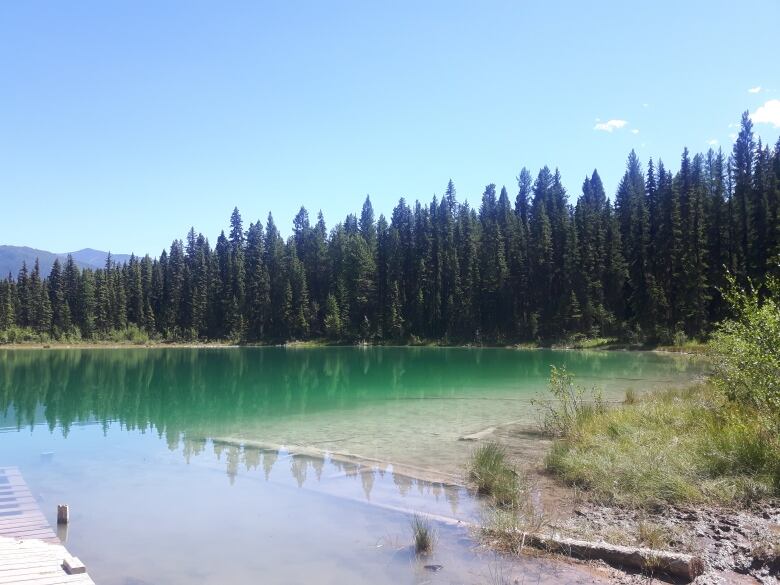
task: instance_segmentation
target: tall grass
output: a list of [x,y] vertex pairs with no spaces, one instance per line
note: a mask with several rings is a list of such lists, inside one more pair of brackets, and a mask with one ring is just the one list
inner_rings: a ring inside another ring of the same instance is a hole
[[602,501],[633,506],[686,503],[745,504],[780,492],[780,441],[777,436],[768,434],[759,417],[750,409],[727,401],[709,383],[685,390],[668,391],[647,397],[635,403],[578,419],[574,424],[574,430],[555,444],[546,459],[546,467],[568,483],[587,489],[591,495]]
[[719,324],[712,341],[711,353],[715,364],[715,374],[710,382],[683,390],[669,390],[642,398],[627,394],[623,407],[588,409],[566,375],[552,369],[551,390],[559,404],[548,407],[545,426],[560,438],[546,458],[547,468],[569,483],[589,490],[595,497],[611,502],[638,506],[684,503],[746,504],[767,497],[780,495],[780,279],[769,276],[760,290],[750,284],[745,290],[733,276],[728,276],[729,286],[723,293],[734,317]]
[[518,504],[521,490],[521,485],[518,474],[514,466],[510,463],[505,450],[502,446],[494,442],[487,442],[474,450],[468,464],[468,478],[473,483],[480,494],[490,496],[499,507],[513,507]]
[[411,517],[410,522],[415,553],[419,555],[428,554],[433,550],[435,539],[435,533],[428,519],[420,515],[416,514]]

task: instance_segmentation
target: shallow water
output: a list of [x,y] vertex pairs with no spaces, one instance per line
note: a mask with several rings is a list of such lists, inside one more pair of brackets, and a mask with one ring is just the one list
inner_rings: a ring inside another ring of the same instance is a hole
[[[466,528],[436,522],[439,539],[433,557],[418,560],[410,551],[409,512],[422,511],[437,517],[473,521],[480,516],[479,504],[464,488],[409,478],[421,469],[448,472],[455,481],[472,444],[458,440],[459,436],[510,422],[534,423],[531,399],[542,394],[551,364],[567,366],[582,384],[602,386],[607,397],[621,395],[628,386],[640,391],[687,382],[702,373],[701,365],[688,359],[641,353],[521,351],[496,349],[381,348],[236,348],[214,349],[0,350],[0,465],[18,465],[51,521],[58,501],[71,504],[72,521],[66,536],[68,547],[86,562],[94,579],[100,584],[271,583],[490,583],[491,574],[506,573],[532,583],[591,582],[592,577],[552,562],[532,558],[512,563],[476,547]],[[277,445],[305,446],[312,452],[335,452],[334,457],[303,456],[268,448]],[[342,453],[372,459],[359,465]],[[424,568],[425,564],[445,566],[439,573]]]

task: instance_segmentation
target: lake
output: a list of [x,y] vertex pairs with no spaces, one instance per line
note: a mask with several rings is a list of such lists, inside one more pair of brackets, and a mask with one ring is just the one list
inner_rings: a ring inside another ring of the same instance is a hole
[[[538,558],[514,562],[480,548],[467,530],[454,521],[479,522],[482,504],[463,486],[463,466],[474,446],[467,436],[509,438],[515,457],[529,460],[540,453],[533,398],[543,398],[551,364],[568,368],[580,385],[601,387],[607,399],[620,399],[628,387],[640,392],[689,383],[704,372],[701,363],[685,357],[642,352],[565,351],[500,349],[340,347],[308,348],[175,348],[0,350],[0,466],[18,466],[52,524],[58,502],[71,505],[71,523],[63,536],[69,549],[84,560],[93,579],[103,585],[218,583],[485,583],[509,573],[535,583],[599,582],[597,577],[570,566]],[[437,546],[431,558],[417,559],[410,551],[409,515],[417,510],[446,520],[436,524]],[[443,565],[436,573],[424,565]]]

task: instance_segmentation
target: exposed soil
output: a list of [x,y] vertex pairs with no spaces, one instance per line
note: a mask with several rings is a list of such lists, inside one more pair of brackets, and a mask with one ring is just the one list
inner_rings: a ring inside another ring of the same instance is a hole
[[[638,538],[640,523],[656,528],[660,538],[665,541],[659,548],[697,555],[705,561],[706,572],[695,581],[698,585],[753,583],[780,584],[780,501],[761,502],[746,510],[733,510],[708,507],[666,507],[646,512],[588,502],[587,495],[565,486],[544,471],[542,461],[552,442],[539,435],[537,430],[527,425],[505,425],[495,429],[487,439],[496,441],[505,446],[511,458],[522,467],[532,486],[533,503],[543,515],[547,524],[544,530],[563,536],[630,546],[649,546]],[[648,576],[616,572],[611,575],[616,583],[648,583]],[[663,576],[652,576],[657,581],[665,582]]]
[[[732,510],[698,507],[671,507],[650,511],[629,510],[586,502],[576,504],[570,517],[553,521],[549,529],[559,533],[592,540],[602,540],[616,544],[648,546],[639,538],[640,524],[649,525],[663,543],[654,547],[693,554],[704,559],[706,570],[694,583],[701,584],[730,583],[759,583],[774,584],[780,582],[780,501],[762,503],[748,510]],[[637,577],[626,576],[621,582],[633,583]]]

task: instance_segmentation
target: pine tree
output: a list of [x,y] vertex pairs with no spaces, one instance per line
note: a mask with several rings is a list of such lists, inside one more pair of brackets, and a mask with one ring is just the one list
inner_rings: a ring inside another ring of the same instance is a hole
[[733,159],[732,174],[734,185],[734,241],[735,263],[742,276],[752,275],[750,261],[753,256],[753,245],[755,241],[755,228],[753,224],[754,213],[752,207],[754,198],[753,193],[753,163],[755,146],[749,112],[745,111],[742,116],[740,131],[733,147]]
[[6,279],[0,282],[0,331],[7,331],[16,325],[15,293],[15,289],[13,281],[10,276]]
[[[480,275],[481,279],[479,290],[483,332],[493,339],[499,334],[499,323],[501,319],[502,296],[508,277],[504,237],[500,228],[498,218],[499,213],[494,184],[489,184],[482,195],[482,204],[480,209],[481,233]],[[505,188],[502,192],[502,197],[506,198]]]
[[25,328],[31,325],[32,298],[31,289],[26,262],[23,261],[17,277],[17,294],[18,304],[17,309],[16,322],[19,327]]
[[229,324],[231,338],[236,338],[240,339],[243,335],[244,329],[243,311],[245,300],[245,265],[244,250],[245,244],[242,219],[237,207],[233,209],[230,221],[231,228],[229,237],[230,245],[229,265],[230,281],[230,299],[226,298],[226,304],[229,308],[226,317]]
[[531,290],[535,292],[533,301],[534,309],[531,316],[531,335],[545,337],[554,333],[557,308],[556,290],[554,284],[556,274],[555,263],[555,254],[552,225],[547,208],[552,206],[552,188],[553,178],[549,168],[544,167],[539,173],[534,184],[534,194],[529,219],[530,248],[532,261],[531,269],[532,277]]
[[96,286],[95,277],[93,271],[89,269],[82,271],[79,288],[79,297],[78,306],[79,322],[82,338],[87,339],[92,339],[97,331],[96,312]]
[[52,314],[52,318],[51,325],[54,336],[58,338],[69,333],[71,328],[71,314],[70,309],[67,303],[65,283],[64,277],[59,259],[55,259],[48,280],[48,292]]
[[650,231],[650,219],[646,203],[645,180],[636,153],[632,150],[628,159],[626,172],[618,188],[615,205],[619,220],[628,270],[628,306],[632,321],[647,331],[652,331],[659,319],[659,303],[653,294],[655,290],[654,282],[648,261],[648,251]]
[[344,259],[345,282],[349,307],[349,327],[353,334],[359,334],[365,337],[364,324],[366,319],[370,320],[373,313],[375,286],[375,264],[373,256],[368,244],[361,235],[354,235],[346,239],[346,255]]
[[456,235],[457,210],[456,191],[453,181],[450,179],[444,196],[441,201],[437,216],[437,238],[440,243],[441,266],[440,271],[441,324],[437,334],[441,336],[448,337],[456,333],[457,327],[457,300],[461,295],[460,273]]
[[268,313],[270,302],[270,284],[265,255],[263,231],[262,223],[258,221],[254,224],[250,224],[247,234],[247,314],[248,336],[252,341],[259,341],[264,339],[265,331],[268,320]]
[[327,298],[326,305],[324,323],[326,333],[330,339],[336,340],[340,338],[342,327],[341,323],[340,312],[336,298],[333,294],[329,294]]
[[676,175],[651,159],[644,175],[635,153],[631,152],[612,206],[597,171],[585,179],[575,206],[570,206],[560,173],[543,167],[533,182],[528,169],[521,169],[513,205],[504,187],[497,196],[494,184],[486,188],[478,211],[458,202],[452,180],[442,197],[410,206],[401,198],[388,221],[382,214],[376,222],[370,198],[366,197],[359,215],[350,213],[328,233],[321,211],[313,227],[303,206],[293,220],[292,236],[285,242],[269,213],[266,230],[258,220],[244,232],[240,212],[234,207],[227,236],[223,231],[212,250],[207,239],[191,227],[184,242],[176,240],[156,258],[131,256],[127,263],[117,264],[109,253],[104,268],[82,271],[71,258],[56,261],[47,277],[23,264],[16,277],[0,281],[0,330],[29,327],[42,336],[110,337],[130,325],[170,339],[227,339],[258,342],[313,337],[407,341],[417,338],[474,341],[553,339],[577,333],[632,336],[637,338],[667,340],[678,330],[693,336],[706,334],[725,313],[719,293],[727,270],[760,283],[767,271],[776,271],[780,253],[780,140],[773,149],[754,138],[748,114],[728,160],[721,151],[692,156],[685,149]]

